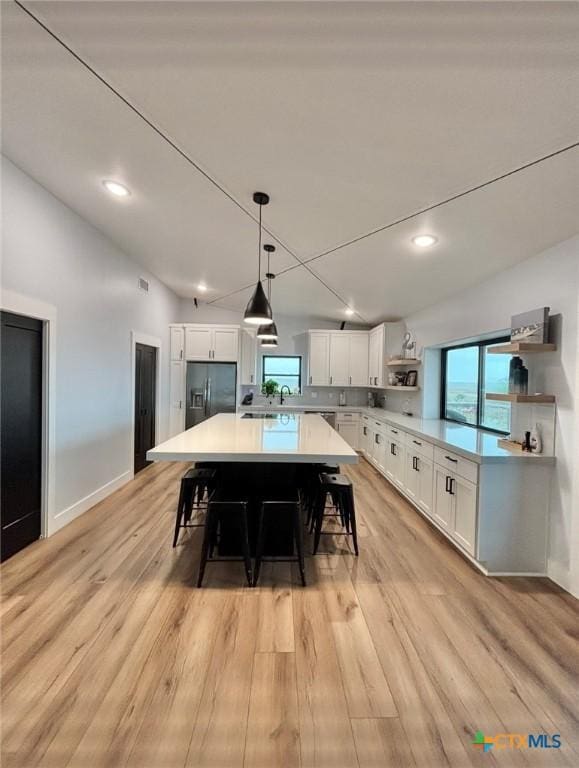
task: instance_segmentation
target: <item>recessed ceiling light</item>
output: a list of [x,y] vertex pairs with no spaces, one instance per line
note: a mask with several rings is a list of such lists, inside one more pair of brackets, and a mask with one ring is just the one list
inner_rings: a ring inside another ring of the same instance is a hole
[[206,292],[208,289],[207,285],[204,283],[200,283],[197,285],[197,289],[201,292]]
[[110,180],[104,180],[103,185],[108,192],[117,197],[127,197],[131,194],[128,188],[124,185],[116,181]]
[[354,310],[348,307],[344,310],[346,315],[351,316],[355,314]]
[[417,246],[422,248],[429,247],[433,245],[438,242],[438,238],[432,235],[428,234],[419,235],[412,238],[412,242]]

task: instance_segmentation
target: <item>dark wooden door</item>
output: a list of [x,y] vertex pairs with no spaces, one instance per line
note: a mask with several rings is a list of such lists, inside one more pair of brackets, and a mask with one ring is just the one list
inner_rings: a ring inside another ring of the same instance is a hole
[[5,560],[40,537],[41,526],[42,472],[42,399],[43,337],[41,321],[9,313],[1,312],[1,368],[0,372],[1,420],[1,482],[1,509],[0,514],[1,536],[1,561]]
[[135,389],[135,439],[134,473],[137,473],[150,463],[146,459],[146,452],[155,445],[156,361],[156,348],[141,344],[136,344]]

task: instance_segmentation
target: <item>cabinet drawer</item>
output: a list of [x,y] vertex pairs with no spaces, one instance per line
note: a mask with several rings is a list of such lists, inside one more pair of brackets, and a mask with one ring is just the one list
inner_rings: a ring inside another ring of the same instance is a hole
[[478,466],[476,463],[463,458],[456,454],[438,447],[435,448],[435,462],[448,470],[457,474],[475,484],[478,484]]
[[419,454],[431,460],[434,458],[434,445],[419,437],[406,433],[406,444],[409,451],[413,454]]
[[337,412],[337,422],[340,423],[356,422],[359,418],[359,413],[355,412]]
[[407,434],[401,429],[397,427],[390,425],[385,425],[386,430],[388,435],[399,442],[406,443]]

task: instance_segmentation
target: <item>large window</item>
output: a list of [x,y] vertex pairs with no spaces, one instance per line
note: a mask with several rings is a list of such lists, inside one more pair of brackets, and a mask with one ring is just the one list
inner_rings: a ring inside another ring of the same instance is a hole
[[442,385],[441,418],[503,433],[510,433],[511,405],[507,402],[486,400],[486,392],[505,393],[509,392],[509,356],[492,354],[488,351],[495,345],[508,342],[509,338],[503,338],[444,349],[442,356]]
[[282,356],[264,355],[262,359],[263,363],[262,372],[262,383],[271,380],[275,381],[278,385],[278,392],[284,384],[289,387],[292,394],[299,394],[301,391],[301,356]]

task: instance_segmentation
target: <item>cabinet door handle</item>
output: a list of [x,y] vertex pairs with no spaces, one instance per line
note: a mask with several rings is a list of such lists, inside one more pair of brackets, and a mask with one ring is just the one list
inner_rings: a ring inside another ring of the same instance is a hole
[[379,435],[376,434],[375,437],[375,443],[378,444],[379,444]]
[[419,471],[418,462],[418,457],[414,456],[413,457],[413,468],[415,471]]
[[367,427],[363,427],[363,433],[366,437],[367,433]]
[[252,374],[250,374],[250,382],[253,383],[254,375]]
[[413,443],[419,446],[422,446],[422,443],[416,440],[413,440]]
[[377,377],[374,377],[374,385],[377,385]]
[[352,378],[350,375],[349,379],[349,383],[351,386],[352,382]]
[[182,402],[180,399],[179,404],[179,409],[182,409]]
[[330,385],[331,385],[333,381],[333,377],[331,375],[330,377]]
[[452,482],[452,478],[451,477],[447,475],[446,478],[446,485],[445,489],[447,493],[451,493]]
[[454,486],[455,482],[456,482],[454,478],[450,478],[449,489],[450,496],[451,495],[455,495],[454,490]]
[[369,385],[373,384],[372,383],[372,378],[373,377],[369,376]]
[[398,431],[392,428],[391,427],[391,432],[394,434],[398,434]]
[[310,375],[309,380],[310,385],[312,382],[312,376]]
[[458,463],[458,460],[447,455],[445,455],[445,458],[450,461],[454,463]]
[[184,359],[183,358],[183,349],[180,349],[180,360]]

